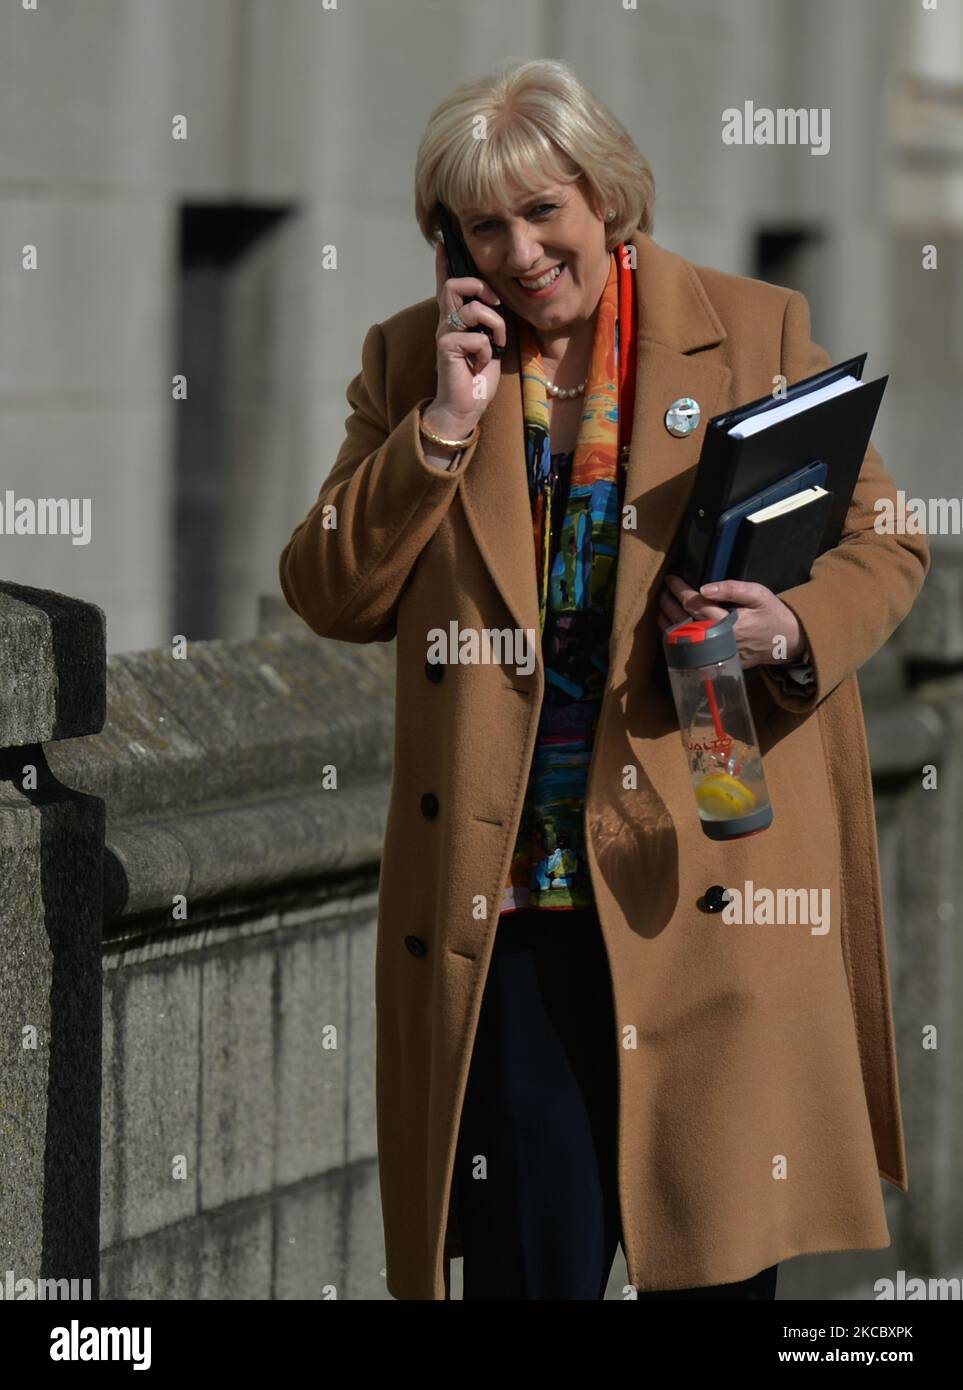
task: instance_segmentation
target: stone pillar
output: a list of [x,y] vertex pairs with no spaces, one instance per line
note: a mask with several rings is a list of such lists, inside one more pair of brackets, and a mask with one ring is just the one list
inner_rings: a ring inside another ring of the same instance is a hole
[[96,733],[104,726],[106,706],[105,619],[100,608],[61,595],[0,582],[0,1293],[11,1270],[16,1295],[30,1296],[17,1279],[91,1280],[89,1295],[96,1298],[99,1263],[101,1035],[101,939],[105,812],[103,800],[62,786],[49,770],[42,743]]

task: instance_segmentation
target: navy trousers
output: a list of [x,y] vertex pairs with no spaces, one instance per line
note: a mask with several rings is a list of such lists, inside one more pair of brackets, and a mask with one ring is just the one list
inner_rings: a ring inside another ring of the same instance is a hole
[[[457,1146],[452,1198],[464,1243],[463,1299],[596,1299],[602,1299],[621,1234],[616,1174],[618,1102],[616,1036],[608,961],[596,911],[540,912],[522,910],[499,920],[470,1068]],[[778,1266],[773,1266],[742,1282],[691,1289],[639,1292],[639,1299],[774,1299]]]

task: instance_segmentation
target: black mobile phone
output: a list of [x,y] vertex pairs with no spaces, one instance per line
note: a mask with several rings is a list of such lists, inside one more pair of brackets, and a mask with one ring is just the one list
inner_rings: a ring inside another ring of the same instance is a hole
[[[456,218],[444,204],[438,203],[438,220],[447,257],[450,278],[470,276],[477,278],[481,278],[465,242]],[[505,350],[495,342],[493,330],[484,323],[472,327],[472,331],[482,331],[487,335],[491,343],[493,357],[501,359]],[[479,298],[475,295],[468,295],[463,302],[468,303]]]

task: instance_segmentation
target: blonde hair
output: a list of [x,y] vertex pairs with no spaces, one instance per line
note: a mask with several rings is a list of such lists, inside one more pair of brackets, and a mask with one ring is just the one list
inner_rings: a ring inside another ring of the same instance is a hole
[[615,218],[605,222],[606,248],[611,250],[637,229],[649,235],[654,224],[654,180],[651,167],[623,126],[562,61],[551,60],[513,61],[493,74],[463,81],[433,110],[418,149],[415,172],[415,214],[423,236],[433,246],[438,236],[437,205],[441,201],[455,213],[470,206],[507,203],[539,188],[548,176],[563,184],[583,180],[588,200],[599,217],[614,207]]

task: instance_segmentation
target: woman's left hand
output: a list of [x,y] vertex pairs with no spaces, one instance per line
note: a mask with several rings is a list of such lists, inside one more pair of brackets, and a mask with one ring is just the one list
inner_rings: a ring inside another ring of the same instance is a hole
[[796,616],[772,591],[760,584],[745,581],[727,580],[695,590],[677,575],[665,575],[665,585],[660,596],[659,631],[689,618],[722,620],[730,610],[720,607],[716,600],[737,604],[737,618],[734,629],[741,664],[745,668],[761,665],[774,665],[799,659],[806,648],[806,640]]

